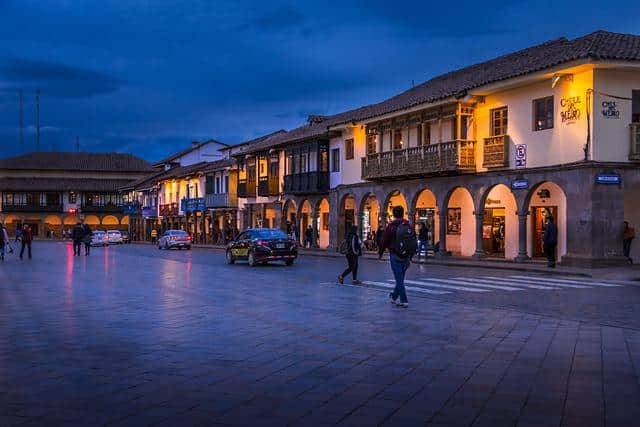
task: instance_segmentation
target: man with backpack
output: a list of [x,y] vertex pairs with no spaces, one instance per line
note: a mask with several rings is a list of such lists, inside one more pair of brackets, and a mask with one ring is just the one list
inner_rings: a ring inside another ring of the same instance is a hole
[[28,258],[31,259],[32,257],[32,249],[31,249],[33,237],[31,228],[28,224],[24,224],[22,231],[21,244],[21,248],[19,257],[22,261],[23,258],[25,247],[28,249]]
[[82,241],[84,233],[82,225],[79,221],[72,230],[71,234],[73,245],[74,256],[80,256]]
[[392,211],[394,220],[388,225],[384,231],[378,253],[380,259],[387,248],[390,254],[390,264],[395,279],[396,285],[393,291],[389,294],[390,302],[401,308],[408,308],[408,301],[404,284],[405,274],[417,249],[417,240],[414,228],[404,218],[404,208],[401,206],[395,206]]
[[358,234],[358,226],[352,225],[345,239],[340,246],[340,252],[346,256],[348,267],[343,273],[338,276],[338,282],[343,285],[344,279],[348,274],[352,274],[352,284],[361,284],[362,282],[357,279],[358,269],[358,260],[362,253],[362,249],[363,243]]

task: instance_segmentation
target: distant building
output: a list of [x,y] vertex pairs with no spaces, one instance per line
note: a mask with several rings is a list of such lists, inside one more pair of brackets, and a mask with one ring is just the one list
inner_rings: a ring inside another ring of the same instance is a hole
[[128,218],[124,211],[128,201],[125,195],[120,194],[118,189],[150,173],[153,169],[151,164],[140,158],[129,154],[111,153],[61,152],[33,152],[28,154],[0,160],[0,215],[10,234],[15,233],[16,227],[24,223],[30,224],[36,237],[60,236],[80,220],[97,229],[128,229]]

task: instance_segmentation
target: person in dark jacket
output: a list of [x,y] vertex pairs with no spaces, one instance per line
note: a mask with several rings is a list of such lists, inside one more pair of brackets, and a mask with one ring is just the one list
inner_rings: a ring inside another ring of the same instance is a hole
[[429,231],[425,223],[421,223],[418,235],[419,243],[417,255],[420,256],[424,250],[424,256],[427,257],[428,255],[428,240],[429,236],[428,231]]
[[[89,225],[85,223],[82,227],[82,242],[84,243],[85,251],[85,256],[89,256],[90,254],[92,235],[92,231]],[[78,254],[79,256],[79,251]]]
[[549,215],[546,218],[546,223],[543,235],[543,249],[548,261],[547,266],[551,268],[555,268],[556,264],[556,254],[558,231],[556,224],[555,225],[553,216]]
[[635,237],[635,229],[629,225],[629,221],[624,221],[623,240],[623,253],[627,260],[629,264],[633,264],[633,260],[630,256],[631,246],[632,242]]
[[313,244],[313,229],[311,225],[308,225],[307,229],[305,231],[305,240],[304,244],[305,248],[311,248]]
[[396,234],[399,224],[408,224],[408,221],[404,219],[404,208],[401,206],[395,206],[392,211],[394,219],[389,223],[384,231],[378,251],[379,260],[387,249],[390,254],[390,265],[395,279],[396,285],[393,291],[389,294],[390,302],[402,308],[408,308],[408,301],[404,282],[405,274],[411,263],[410,258],[403,258],[395,253]]
[[25,247],[29,248],[28,249],[28,258],[31,259],[32,257],[32,249],[31,249],[33,237],[31,228],[28,224],[24,224],[22,231],[21,242],[21,246],[20,257],[21,261],[23,258]]
[[71,235],[73,246],[74,256],[79,256],[81,248],[83,236],[84,231],[80,222],[76,222],[78,223],[72,228]]
[[358,284],[363,283],[357,279],[358,269],[358,262],[359,258],[362,254],[362,249],[363,243],[358,235],[358,226],[352,225],[345,239],[347,243],[347,247],[346,258],[348,263],[348,267],[342,274],[338,276],[338,282],[343,285],[344,279],[348,274],[352,274],[352,284]]

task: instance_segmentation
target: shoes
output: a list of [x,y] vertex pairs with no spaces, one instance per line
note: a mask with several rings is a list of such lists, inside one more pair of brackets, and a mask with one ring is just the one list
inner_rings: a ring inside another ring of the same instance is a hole
[[395,305],[396,304],[396,300],[393,297],[391,292],[389,295],[389,301],[390,303]]
[[339,284],[343,284],[344,283],[344,279],[343,277],[339,275],[337,279],[337,280]]
[[362,284],[362,281],[355,279],[353,281],[352,279],[352,284]]
[[397,307],[402,308],[408,308],[409,305],[408,302],[405,302],[403,303],[400,302],[396,304]]

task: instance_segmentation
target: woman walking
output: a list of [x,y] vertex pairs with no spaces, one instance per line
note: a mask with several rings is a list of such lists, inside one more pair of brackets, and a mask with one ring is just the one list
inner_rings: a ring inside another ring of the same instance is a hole
[[347,246],[345,255],[348,263],[348,267],[342,274],[338,276],[338,282],[343,285],[344,279],[350,272],[352,275],[352,284],[358,284],[363,283],[357,279],[358,267],[358,259],[362,254],[362,249],[363,243],[358,235],[358,228],[354,224],[349,231],[345,240]]

